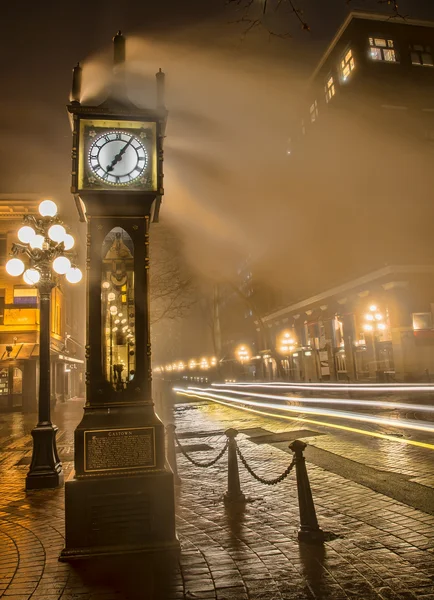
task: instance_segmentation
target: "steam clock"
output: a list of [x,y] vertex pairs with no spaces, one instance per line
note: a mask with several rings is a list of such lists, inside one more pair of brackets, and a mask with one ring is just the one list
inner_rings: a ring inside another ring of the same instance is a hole
[[73,133],[72,168],[72,189],[81,218],[87,222],[87,395],[83,418],[75,432],[75,471],[65,486],[66,520],[66,544],[60,558],[66,560],[91,556],[164,549],[176,549],[178,545],[175,530],[173,473],[166,467],[163,424],[154,413],[151,388],[151,361],[148,278],[149,266],[148,248],[151,211],[162,195],[163,161],[162,145],[167,117],[164,101],[164,73],[156,74],[157,102],[155,109],[142,109],[132,104],[126,96],[123,75],[125,55],[125,40],[120,32],[114,37],[114,84],[109,98],[96,107],[80,104],[81,67],[74,68],[72,96],[68,109],[71,116]]

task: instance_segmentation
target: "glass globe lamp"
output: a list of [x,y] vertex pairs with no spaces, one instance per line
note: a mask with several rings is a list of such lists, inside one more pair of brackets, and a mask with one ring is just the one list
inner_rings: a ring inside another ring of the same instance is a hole
[[110,309],[110,313],[113,315],[117,314],[117,310],[118,310],[116,306],[111,306]]
[[68,250],[72,249],[75,243],[74,237],[70,234],[66,233],[63,240],[65,249],[65,250],[69,251]]
[[39,212],[41,216],[46,217],[52,217],[56,216],[57,212],[57,206],[53,201],[49,200],[45,200],[40,203],[39,208]]
[[82,272],[79,268],[75,267],[72,267],[67,271],[65,276],[68,282],[74,284],[80,282],[82,278]]
[[38,283],[40,279],[40,272],[37,270],[32,268],[26,270],[23,275],[23,278],[26,284],[30,285],[34,285]]
[[30,243],[34,237],[35,237],[36,233],[32,227],[25,225],[18,230],[17,235],[20,242],[25,243]]
[[113,301],[116,299],[116,294],[114,292],[110,292],[107,297],[108,301],[112,302]]
[[34,249],[39,248],[37,249],[42,249],[44,242],[44,238],[42,235],[36,234],[30,241],[29,243],[31,248]]
[[48,230],[48,235],[51,240],[55,242],[60,243],[64,241],[66,235],[66,231],[64,227],[60,224],[56,224],[51,226]]
[[25,267],[24,262],[17,258],[12,258],[6,263],[5,267],[8,274],[12,276],[17,276],[21,275],[24,271]]
[[53,268],[56,273],[62,275],[66,274],[71,268],[71,263],[69,259],[67,257],[63,256],[58,256],[53,262]]

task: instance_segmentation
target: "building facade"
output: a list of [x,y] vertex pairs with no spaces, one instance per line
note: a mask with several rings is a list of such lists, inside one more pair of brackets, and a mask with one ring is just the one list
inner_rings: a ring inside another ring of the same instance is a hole
[[[352,128],[353,117],[359,117],[370,123],[374,131],[377,126],[394,136],[398,135],[417,142],[432,141],[434,137],[434,23],[412,19],[391,18],[381,14],[352,11],[337,32],[321,59],[310,80],[307,93],[300,106],[299,120],[293,132],[294,149],[316,154],[320,156],[325,148],[352,140],[355,130],[360,136],[361,131]],[[333,145],[327,132],[333,132]],[[376,148],[373,142],[371,152]]]
[[[36,214],[40,198],[35,196],[0,195],[0,411],[15,410],[26,412],[35,411],[37,407],[39,342],[39,314],[37,290],[14,277],[7,275],[5,268],[13,241],[17,241],[16,235],[25,214]],[[51,386],[53,403],[84,394],[84,357],[82,323],[83,325],[84,307],[76,290],[65,286],[53,288],[51,319]]]
[[294,381],[430,381],[434,379],[434,266],[421,265],[417,266],[398,265],[387,266],[273,312],[264,318],[285,369],[287,379]]

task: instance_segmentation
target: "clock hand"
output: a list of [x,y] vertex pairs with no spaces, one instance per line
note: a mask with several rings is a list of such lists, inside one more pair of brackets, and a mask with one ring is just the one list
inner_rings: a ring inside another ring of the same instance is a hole
[[133,139],[132,135],[131,138],[114,158],[111,163],[107,167],[106,171],[108,172],[112,171],[114,167],[122,158],[128,147],[131,143]]

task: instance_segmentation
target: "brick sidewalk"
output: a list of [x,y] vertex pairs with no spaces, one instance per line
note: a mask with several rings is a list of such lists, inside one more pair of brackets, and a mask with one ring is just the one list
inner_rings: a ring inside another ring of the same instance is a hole
[[[196,468],[178,454],[178,462],[182,483],[177,499],[178,531],[182,549],[181,559],[170,580],[161,564],[138,557],[126,560],[90,562],[76,568],[58,562],[57,557],[63,546],[63,490],[34,492],[26,497],[23,489],[31,448],[29,434],[31,419],[23,423],[20,415],[1,415],[0,444],[0,592],[8,600],[43,599],[81,600],[141,598],[147,600],[162,598],[169,600],[262,600],[345,599],[434,599],[434,518],[313,465],[308,468],[320,526],[338,537],[319,548],[297,543],[298,512],[294,474],[277,486],[262,486],[239,467],[243,491],[251,500],[242,512],[234,513],[225,508],[221,497],[226,488],[226,457],[209,469]],[[212,404],[176,405],[175,417],[182,443],[191,447],[195,460],[209,460],[224,444],[223,432],[230,425],[241,430],[256,427],[271,428],[273,421]],[[267,477],[280,474],[288,464],[290,455],[266,444],[259,446],[240,433],[239,445],[254,470]],[[59,406],[55,421],[60,428],[59,447],[61,454],[70,459],[73,428],[81,413],[80,402]],[[70,460],[64,460],[66,475],[73,466]],[[209,450],[197,451],[206,444]]]

